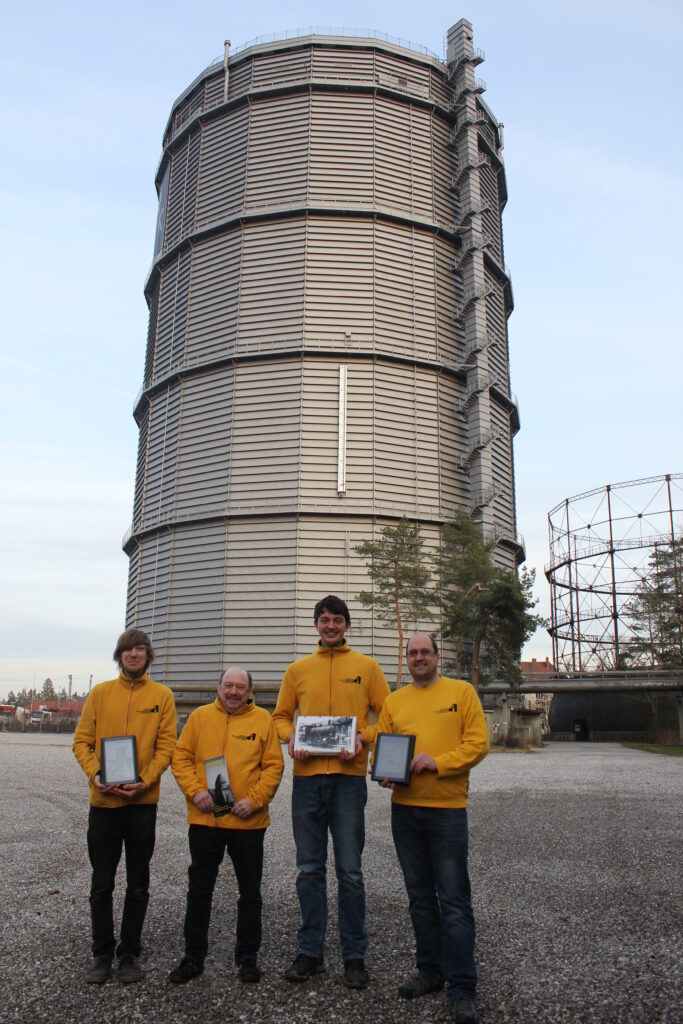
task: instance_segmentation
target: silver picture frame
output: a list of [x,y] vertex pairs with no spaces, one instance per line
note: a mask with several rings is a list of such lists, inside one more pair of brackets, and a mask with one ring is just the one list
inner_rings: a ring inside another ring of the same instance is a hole
[[105,786],[135,784],[138,780],[138,769],[136,739],[133,735],[101,738],[100,757],[100,782]]
[[297,719],[294,746],[295,752],[304,751],[314,755],[335,756],[342,751],[355,754],[357,720],[355,716],[301,716]]

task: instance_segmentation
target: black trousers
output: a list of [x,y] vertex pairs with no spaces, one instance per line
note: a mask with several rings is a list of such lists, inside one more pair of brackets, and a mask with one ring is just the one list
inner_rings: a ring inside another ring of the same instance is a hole
[[262,931],[262,909],[261,886],[265,829],[231,829],[190,824],[188,833],[191,862],[188,872],[189,881],[184,929],[186,956],[199,966],[203,965],[208,949],[208,935],[213,894],[219,867],[227,850],[235,872],[239,893],[237,908],[236,942],[234,954],[237,965],[256,956],[260,947]]
[[[93,869],[90,893],[90,902],[93,940],[92,949],[94,957],[132,954],[139,957],[141,946],[141,934],[149,899],[149,867],[154,849],[157,806],[153,805],[133,805],[110,809],[97,807],[90,808],[87,836],[88,854]],[[113,893],[117,868],[125,846],[126,890],[119,944],[116,948],[113,918]]]

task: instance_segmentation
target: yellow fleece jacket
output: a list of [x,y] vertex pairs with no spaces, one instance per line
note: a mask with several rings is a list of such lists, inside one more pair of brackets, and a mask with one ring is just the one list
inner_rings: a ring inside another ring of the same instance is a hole
[[[179,739],[173,756],[172,771],[180,788],[187,799],[187,823],[221,828],[244,829],[264,829],[270,822],[268,807],[279,785],[283,771],[283,758],[277,733],[269,713],[251,702],[230,716],[217,698],[214,703],[197,708],[189,717]],[[211,813],[202,812],[192,801],[197,792],[208,789],[204,761],[221,755],[225,756],[231,788],[237,801],[247,797],[257,810],[245,820],[229,813],[217,818]]]
[[[98,807],[115,808],[131,804],[154,804],[158,802],[161,776],[170,763],[177,737],[176,715],[173,694],[168,687],[152,680],[146,674],[134,682],[121,671],[119,678],[98,684],[92,690],[85,703],[73,740],[73,752],[90,782],[90,804]],[[136,739],[139,778],[149,787],[140,795],[130,799],[101,793],[94,787],[92,780],[100,769],[101,738],[134,735]]]
[[414,754],[426,753],[436,761],[437,772],[426,771],[411,775],[409,786],[395,785],[391,800],[397,804],[441,808],[466,808],[469,783],[469,770],[487,755],[489,748],[488,732],[482,707],[475,689],[465,681],[440,677],[434,684],[424,688],[411,684],[391,693],[384,704],[377,728],[378,733],[414,734],[416,738]]
[[294,760],[294,775],[341,774],[364,776],[367,770],[368,745],[373,741],[378,726],[369,724],[371,708],[379,715],[385,700],[390,691],[383,672],[378,663],[372,658],[354,651],[345,643],[332,649],[321,645],[310,655],[291,664],[285,671],[273,717],[281,740],[287,743],[294,730],[294,717],[297,710],[301,716],[356,716],[357,728],[363,738],[364,746],[359,755],[350,761],[340,761],[338,757],[313,756],[307,761]]

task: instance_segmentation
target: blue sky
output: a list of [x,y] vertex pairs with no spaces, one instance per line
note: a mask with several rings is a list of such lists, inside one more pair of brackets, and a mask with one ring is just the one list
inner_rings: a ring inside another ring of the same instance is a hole
[[[486,100],[504,126],[509,200],[504,216],[506,259],[512,271],[515,307],[510,323],[511,373],[523,424],[516,440],[518,527],[527,542],[527,564],[538,569],[537,593],[546,612],[547,512],[566,496],[611,482],[681,470],[681,330],[683,186],[681,129],[683,9],[675,2],[473,3],[469,4],[345,3],[233,4],[118,0],[117,5],[3,1],[0,5],[1,146],[0,295],[0,695],[49,676],[61,687],[70,671],[77,689],[112,673],[111,653],[124,616],[127,563],[120,540],[130,522],[137,437],[131,406],[142,380],[147,314],[142,288],[151,261],[157,202],[153,181],[171,102],[222,49],[227,36],[235,46],[262,34],[313,25],[377,29],[443,52],[445,31],[462,16],[474,23],[475,45],[485,50]],[[551,654],[550,639],[540,631],[527,647],[526,657]]]

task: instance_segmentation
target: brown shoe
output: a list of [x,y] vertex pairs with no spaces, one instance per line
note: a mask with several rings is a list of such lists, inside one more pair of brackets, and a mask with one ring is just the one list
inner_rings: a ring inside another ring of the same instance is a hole
[[444,980],[429,978],[421,975],[417,975],[399,986],[398,992],[401,997],[407,999],[419,998],[423,996],[441,991],[444,986]]
[[187,957],[183,957],[179,964],[169,973],[168,980],[174,984],[184,984],[194,979],[203,973],[203,966],[196,963]]
[[137,957],[131,954],[124,954],[119,960],[118,981],[124,985],[141,981],[144,976]]
[[470,995],[457,995],[451,1002],[451,1006],[455,1020],[455,1024],[476,1024],[477,1020],[477,1015],[474,1000]]
[[86,973],[86,982],[89,984],[102,984],[106,982],[111,975],[112,957],[100,956],[95,958],[94,962],[91,964]]

